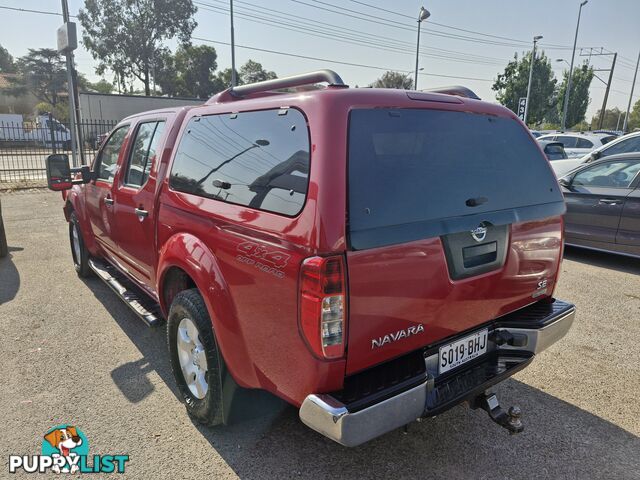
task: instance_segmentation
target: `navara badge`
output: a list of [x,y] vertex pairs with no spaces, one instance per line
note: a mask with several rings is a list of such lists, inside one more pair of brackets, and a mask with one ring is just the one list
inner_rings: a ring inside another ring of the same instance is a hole
[[481,225],[479,225],[479,226],[472,230],[471,229],[471,234],[474,240],[478,242],[482,242],[486,237],[487,232],[487,228]]

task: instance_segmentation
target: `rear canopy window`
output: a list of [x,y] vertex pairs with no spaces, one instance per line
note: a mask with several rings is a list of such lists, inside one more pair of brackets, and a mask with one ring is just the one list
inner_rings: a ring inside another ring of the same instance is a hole
[[305,118],[301,112],[295,109],[271,110],[205,116],[191,119],[179,144],[170,177],[170,186],[175,190],[290,216],[298,215],[306,199],[309,169],[309,136]]
[[[535,143],[521,125],[511,119],[471,113],[412,109],[364,109],[351,111],[349,135],[349,225],[351,245],[355,250],[437,236],[478,226],[477,217],[499,223],[497,218],[485,213],[508,210],[509,214],[500,216],[501,222],[523,221],[529,216],[550,216],[562,208],[563,198],[551,169]],[[530,208],[518,213],[517,208],[554,203],[553,213]],[[462,218],[469,221],[453,221]]]

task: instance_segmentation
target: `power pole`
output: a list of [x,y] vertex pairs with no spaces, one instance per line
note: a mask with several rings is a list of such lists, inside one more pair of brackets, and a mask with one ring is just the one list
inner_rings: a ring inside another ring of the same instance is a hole
[[234,29],[233,4],[233,0],[230,0],[230,21],[231,49],[231,62],[232,66],[231,81],[231,88],[237,86],[237,78],[235,64],[235,52]]
[[[85,164],[82,146],[81,117],[80,112],[77,83],[77,76],[74,65],[74,57],[73,52],[77,47],[77,43],[76,24],[69,21],[69,12],[67,0],[62,0],[62,8],[64,25],[58,31],[58,51],[65,52],[67,74],[68,92],[68,96],[70,115],[72,157],[74,167]],[[61,32],[65,38],[61,38]]]
[[533,72],[535,63],[537,41],[543,38],[543,36],[533,36],[533,47],[531,59],[530,69],[530,73],[528,83],[526,101],[524,115],[524,122],[526,126],[528,119],[528,113],[530,102],[530,96],[533,76]]
[[639,52],[634,75],[633,81],[629,98],[629,100],[624,123],[623,128],[623,132],[626,133],[628,125],[628,119],[630,112],[634,91],[635,84],[638,72],[638,68],[640,64],[640,52]]
[[566,119],[568,111],[569,99],[571,92],[571,87],[573,70],[575,54],[580,22],[582,8],[588,3],[588,0],[583,0],[580,5],[575,34],[574,41],[573,50],[566,88],[565,89],[565,94],[563,112],[561,128],[561,131],[565,132],[566,126]]
[[[610,90],[617,58],[617,52],[604,52],[604,48],[600,48],[600,52],[596,53],[593,52],[593,48],[590,49],[588,56],[590,61],[592,56],[606,56],[613,55],[611,67],[607,69],[593,69],[594,77],[606,85],[606,88],[598,123],[598,129],[602,129]],[[599,77],[595,72],[609,72],[608,82]],[[580,56],[586,56],[588,55],[580,53]]]

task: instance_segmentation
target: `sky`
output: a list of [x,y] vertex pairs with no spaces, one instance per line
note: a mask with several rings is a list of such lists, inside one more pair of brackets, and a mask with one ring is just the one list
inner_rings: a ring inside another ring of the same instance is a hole
[[[234,0],[234,15],[237,68],[250,58],[282,76],[323,68],[334,69],[350,85],[367,86],[388,69],[410,73],[414,70],[418,12],[423,5],[430,11],[431,17],[421,24],[419,89],[457,84],[470,88],[485,100],[495,101],[492,83],[513,56],[530,49],[533,35],[544,35],[538,46],[551,58],[556,77],[560,79],[566,63],[555,59],[570,61],[580,0],[397,0],[393,2],[381,0]],[[640,44],[640,0],[590,0],[582,10],[576,63],[589,59],[595,69],[609,69],[613,56],[594,53],[618,52],[618,61],[615,69],[608,106],[626,110]],[[61,2],[57,0],[0,0],[0,42],[15,58],[26,54],[29,48],[55,47],[57,27],[63,22],[60,16],[13,11],[1,8],[6,7],[61,12]],[[218,53],[218,68],[228,68],[230,63],[228,0],[197,0],[196,27],[193,43],[213,45]],[[76,52],[76,67],[92,81],[100,79],[93,71],[96,63],[81,45]],[[606,85],[595,78],[590,90],[591,100],[587,114],[588,120],[601,107]],[[71,15],[76,14],[85,0],[69,0]],[[640,98],[640,78],[634,93],[634,102]],[[596,72],[606,81],[610,72]],[[175,48],[175,42],[168,42],[170,47]]]

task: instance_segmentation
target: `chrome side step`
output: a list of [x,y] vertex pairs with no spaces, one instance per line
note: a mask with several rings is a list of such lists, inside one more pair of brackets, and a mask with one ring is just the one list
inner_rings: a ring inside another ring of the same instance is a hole
[[99,278],[103,281],[125,302],[138,317],[150,327],[155,327],[161,324],[163,319],[159,306],[136,286],[127,278],[115,268],[107,263],[96,259],[89,259],[89,265]]

